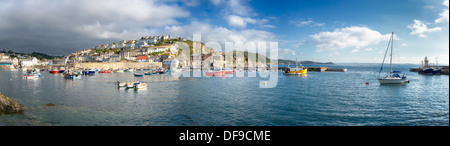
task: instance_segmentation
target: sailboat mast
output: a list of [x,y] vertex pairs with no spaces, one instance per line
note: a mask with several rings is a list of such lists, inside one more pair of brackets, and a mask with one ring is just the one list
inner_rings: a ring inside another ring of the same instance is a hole
[[390,76],[392,76],[392,71],[393,73],[392,68],[392,64],[393,54],[392,56],[393,52],[393,48],[394,44],[393,45],[394,41],[394,32],[392,32],[391,41],[392,41],[391,46],[390,62]]

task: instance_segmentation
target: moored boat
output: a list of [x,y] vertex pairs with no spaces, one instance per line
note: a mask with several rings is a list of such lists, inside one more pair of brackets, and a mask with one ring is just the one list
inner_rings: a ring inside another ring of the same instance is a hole
[[59,70],[50,70],[49,73],[52,74],[58,74],[59,72]]
[[134,89],[143,89],[147,87],[147,83],[138,83],[134,84]]
[[442,73],[442,69],[438,68],[427,68],[423,69],[423,70],[422,74],[429,75],[440,75]]
[[24,78],[39,78],[43,76],[39,73],[36,74],[29,74],[21,76]]
[[296,63],[296,67],[292,68],[289,65],[287,68],[285,72],[283,73],[286,75],[307,75],[307,73],[308,69],[302,65],[301,66],[301,62],[299,67],[298,65],[299,63],[297,59]]
[[137,77],[143,77],[145,75],[141,73],[134,73],[134,76]]
[[33,69],[28,69],[26,70],[27,74],[21,76],[24,78],[38,78],[42,77],[41,73],[39,73],[39,70]]
[[65,74],[64,77],[66,79],[77,79],[81,78],[81,75],[73,75]]
[[153,73],[151,72],[144,72],[144,75],[153,75]]
[[219,76],[224,76],[225,75],[225,71],[219,70],[212,70],[205,73],[206,76],[214,76],[212,77]]
[[393,71],[392,68],[392,61],[394,41],[394,31],[391,36],[391,38],[388,44],[388,45],[383,62],[378,76],[380,76],[381,73],[383,69],[384,63],[386,59],[387,54],[389,50],[390,49],[391,49],[390,58],[390,70],[389,74],[382,78],[379,77],[378,79],[381,85],[382,84],[399,84],[408,83],[410,82],[405,75],[401,76],[400,75],[401,72],[399,71]]
[[101,70],[103,71],[99,71],[99,73],[111,73],[111,70]]

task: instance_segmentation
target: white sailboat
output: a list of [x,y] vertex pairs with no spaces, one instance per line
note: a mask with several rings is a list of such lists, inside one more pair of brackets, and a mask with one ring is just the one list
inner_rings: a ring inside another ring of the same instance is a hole
[[[405,75],[401,76],[400,75],[401,72],[399,71],[393,71],[392,68],[392,63],[394,40],[394,32],[393,32],[389,42],[388,45],[383,62],[378,76],[378,81],[379,79],[380,84],[399,84],[408,83],[410,82]],[[391,49],[390,56],[390,70],[389,75],[386,75],[386,77],[380,78],[381,71],[383,70],[384,63],[386,59],[386,56],[389,50],[389,48]]]

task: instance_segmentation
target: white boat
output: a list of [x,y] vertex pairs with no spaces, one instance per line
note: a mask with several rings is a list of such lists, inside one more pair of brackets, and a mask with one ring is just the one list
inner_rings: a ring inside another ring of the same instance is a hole
[[[400,75],[401,72],[399,71],[393,71],[392,68],[392,61],[394,41],[394,32],[393,32],[387,48],[383,62],[378,76],[379,76],[378,79],[381,85],[382,84],[399,84],[408,83],[410,82],[405,75],[401,76]],[[390,70],[389,74],[382,78],[380,78],[380,75],[383,69],[384,64],[389,48],[391,49],[390,58]]]
[[147,87],[147,84],[145,83],[136,83],[138,84],[134,84],[134,88],[137,89],[143,89]]

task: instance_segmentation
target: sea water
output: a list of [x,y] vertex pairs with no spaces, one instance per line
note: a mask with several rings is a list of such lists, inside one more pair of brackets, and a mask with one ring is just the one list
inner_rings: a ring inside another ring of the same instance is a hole
[[[84,76],[80,79],[74,80],[67,80],[60,74],[43,73],[43,78],[35,79],[23,79],[21,70],[10,71],[0,70],[0,92],[24,105],[28,108],[23,114],[0,114],[0,125],[68,125],[72,126],[95,125],[179,126],[346,126],[350,125],[375,126],[449,126],[449,75],[428,76],[410,72],[409,69],[418,65],[393,65],[396,70],[402,71],[412,82],[408,84],[392,85],[380,85],[377,80],[381,64],[339,64],[326,67],[348,69],[348,72],[308,72],[308,76],[285,76],[280,72],[278,76],[278,82],[275,88],[260,88],[261,77],[209,77],[193,78],[183,77],[179,78],[168,75],[156,75],[140,77],[134,77],[133,73],[123,73],[101,74],[97,73],[93,76]],[[125,82],[138,81],[148,83],[147,89],[141,90],[117,88],[117,81]],[[46,106],[53,103],[55,106]],[[313,66],[325,66],[323,65],[309,65]],[[386,70],[381,75],[386,75]]]

